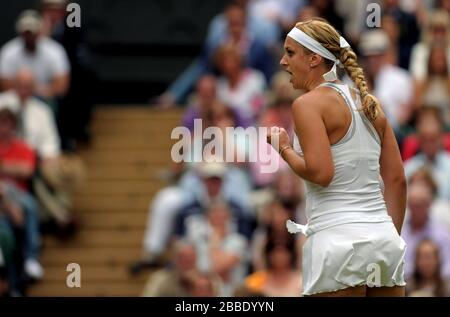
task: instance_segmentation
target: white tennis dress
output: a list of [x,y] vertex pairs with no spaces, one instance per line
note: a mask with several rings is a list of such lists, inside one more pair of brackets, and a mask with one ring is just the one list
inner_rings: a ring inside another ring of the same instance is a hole
[[[288,221],[289,232],[301,232],[307,236],[303,251],[303,294],[307,295],[338,290],[359,285],[378,286],[404,286],[404,257],[406,249],[405,242],[398,234],[388,213],[381,189],[379,160],[381,151],[381,143],[378,133],[363,112],[357,110],[361,103],[357,99],[358,107],[353,100],[348,85],[325,83],[321,85],[331,87],[340,93],[351,110],[352,120],[348,130],[344,137],[330,148],[335,166],[335,173],[332,181],[328,187],[322,187],[316,184],[306,181],[306,215],[309,222],[305,227]],[[293,148],[299,155],[303,155],[297,136],[295,135]]]

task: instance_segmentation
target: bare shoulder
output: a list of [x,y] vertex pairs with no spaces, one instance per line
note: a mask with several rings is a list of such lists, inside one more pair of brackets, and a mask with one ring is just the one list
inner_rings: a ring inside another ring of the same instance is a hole
[[337,96],[334,91],[325,87],[321,87],[304,94],[296,99],[293,103],[293,110],[308,111],[307,108],[310,111],[321,112],[325,111],[327,107],[335,102]]

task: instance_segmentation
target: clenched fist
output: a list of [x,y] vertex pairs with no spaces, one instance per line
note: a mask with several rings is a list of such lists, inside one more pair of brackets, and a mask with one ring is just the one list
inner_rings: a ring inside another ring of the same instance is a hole
[[290,139],[288,134],[284,128],[276,127],[271,127],[268,132],[267,138],[267,142],[272,145],[273,148],[278,152],[285,147],[291,145]]

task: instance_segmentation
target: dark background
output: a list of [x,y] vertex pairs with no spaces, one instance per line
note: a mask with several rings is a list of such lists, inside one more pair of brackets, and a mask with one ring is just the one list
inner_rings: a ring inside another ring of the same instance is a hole
[[[81,26],[92,55],[92,65],[98,79],[94,92],[94,100],[98,103],[147,103],[151,97],[161,93],[167,86],[199,54],[210,20],[225,7],[226,0],[73,0],[81,6]],[[39,9],[39,0],[8,0],[0,9],[0,46],[15,36],[15,22],[18,15],[25,9]]]

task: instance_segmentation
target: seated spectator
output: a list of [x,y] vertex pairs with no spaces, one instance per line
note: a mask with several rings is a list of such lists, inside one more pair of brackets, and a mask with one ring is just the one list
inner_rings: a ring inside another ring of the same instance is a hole
[[327,0],[310,0],[309,3],[318,13],[317,17],[323,18],[336,28],[339,32],[343,32],[344,21],[340,14],[335,7],[335,1]]
[[188,106],[183,114],[182,125],[188,128],[192,133],[194,130],[194,119],[202,119],[202,125],[204,130],[211,125],[211,113],[213,108],[216,101],[216,78],[212,75],[202,75],[197,82],[196,88],[196,92],[192,101]]
[[[186,190],[190,198],[188,202],[177,212],[176,227],[175,231],[177,235],[184,236],[186,231],[186,221],[189,216],[204,214],[206,208],[212,203],[216,201],[225,201],[230,207],[235,230],[249,239],[252,235],[254,224],[254,217],[250,208],[248,200],[248,196],[249,188],[244,188],[246,187],[241,177],[245,177],[240,169],[231,166],[227,166],[223,163],[206,163],[200,163],[197,171],[187,172],[180,181],[180,186]],[[240,195],[237,191],[241,191]]]
[[[420,129],[425,129],[427,125],[435,126],[440,125],[444,130],[444,122],[441,115],[439,108],[430,106],[422,106],[419,110],[416,116],[415,123],[417,133]],[[420,149],[420,141],[418,133],[408,135],[404,140],[402,147],[402,157],[404,161],[408,160],[419,153]],[[450,133],[446,132],[443,132],[442,139],[442,146],[444,151],[450,153]]]
[[13,198],[10,193],[6,184],[0,181],[0,297],[14,294],[21,294],[21,290],[22,288],[16,268],[16,262],[14,259],[14,251],[16,248],[15,234],[13,230],[11,230],[11,225],[14,225],[18,227],[23,226],[24,221],[23,213],[18,203]]
[[389,38],[390,45],[389,49],[387,53],[387,59],[389,64],[394,65],[398,65],[402,59],[402,53],[407,53],[405,49],[402,49],[399,45],[400,27],[394,15],[386,14],[381,17],[381,28],[386,34]]
[[208,271],[218,275],[222,282],[222,292],[219,296],[232,296],[235,289],[246,275],[247,253],[246,255],[247,243],[247,239],[233,229],[232,219],[233,215],[226,203],[215,201],[208,206],[205,214],[189,216],[186,220],[186,237],[194,243],[198,254],[199,268],[202,271]]
[[391,125],[392,125],[397,137],[401,142],[402,129],[408,124],[412,114],[413,83],[408,72],[395,65],[389,64],[389,57],[388,53],[390,45],[389,39],[385,32],[380,30],[375,30],[364,33],[361,38],[360,45],[361,54],[369,82],[375,95],[379,100]]
[[254,122],[265,104],[264,96],[265,82],[263,75],[257,70],[250,68],[246,68],[243,64],[241,56],[235,46],[227,45],[219,48],[216,53],[215,58],[216,63],[222,75],[218,80],[217,88],[218,98],[223,102],[239,112],[244,118]]
[[51,38],[63,46],[66,52],[70,65],[70,81],[67,92],[64,97],[60,99],[57,121],[62,141],[62,146],[64,150],[75,150],[78,142],[86,143],[90,141],[90,133],[89,124],[94,101],[96,78],[94,71],[91,51],[86,40],[87,28],[81,27],[71,27],[66,22],[71,13],[65,10],[70,2],[67,0],[40,0],[40,12],[43,20],[42,35]]
[[295,13],[299,11],[301,7],[303,7],[307,1],[303,0],[250,0],[249,3],[249,8],[250,14],[259,17],[267,23],[271,25],[275,29],[279,32],[286,33],[290,31],[296,22],[296,17]]
[[431,212],[431,216],[434,220],[447,228],[448,232],[450,232],[450,201],[439,197],[438,194],[438,189],[437,185],[428,169],[424,167],[424,168],[419,169],[410,176],[409,181],[409,186],[416,184],[422,184],[430,188],[432,192],[434,197],[435,197],[430,208]]
[[198,292],[199,290],[199,285],[196,285],[201,278],[201,274],[197,268],[198,254],[193,244],[187,241],[180,240],[176,242],[174,247],[173,260],[173,266],[171,267],[161,269],[153,273],[150,277],[143,291],[142,296],[145,297],[189,297]]
[[251,4],[249,4],[249,0],[229,0],[224,11],[213,18],[209,25],[206,38],[207,43],[214,47],[218,47],[221,38],[227,34],[229,21],[228,18],[229,10],[232,9],[234,10],[237,5],[244,13],[246,18],[245,23],[245,28],[251,37],[255,37],[259,41],[263,43],[265,47],[272,48],[278,45],[280,35],[279,30],[275,24],[269,23],[256,12],[253,9]]
[[426,110],[428,114],[419,116],[418,125],[417,127],[420,153],[405,162],[405,174],[408,179],[415,171],[425,166],[429,169],[438,186],[438,193],[439,197],[450,200],[450,154],[445,152],[443,145],[443,126],[442,119],[431,111]]
[[13,39],[4,45],[0,52],[0,71],[1,85],[3,90],[8,90],[14,87],[14,79],[18,71],[24,68],[30,68],[36,76],[36,85],[35,94],[44,99],[55,106],[55,98],[65,95],[69,86],[70,68],[69,62],[65,51],[63,47],[52,39],[40,36],[42,25],[42,18],[36,11],[28,10],[22,13],[17,20],[16,29],[19,36]]
[[448,280],[444,279],[441,273],[441,260],[439,247],[432,240],[426,239],[418,243],[415,254],[415,269],[412,277],[408,280],[407,287],[407,296],[412,297],[450,297],[450,284]]
[[[315,18],[319,16],[319,13],[315,7],[309,4],[310,5],[306,5],[299,9],[298,12],[296,21],[298,22],[302,22]],[[295,24],[295,22],[293,26],[292,24],[292,28]]]
[[158,99],[159,102],[166,105],[177,104],[182,102],[197,80],[202,74],[214,70],[214,55],[218,48],[225,45],[235,46],[239,53],[245,66],[259,70],[265,76],[264,81],[269,81],[273,73],[275,62],[274,58],[265,43],[270,36],[267,32],[263,35],[264,41],[258,36],[256,36],[246,23],[248,20],[246,4],[240,3],[243,0],[232,0],[227,6],[224,13],[216,23],[213,19],[212,26],[214,29],[207,36],[201,56],[194,60],[190,66],[182,73]]
[[[242,173],[239,169],[231,167],[226,168],[222,163],[202,163],[197,169],[184,171],[171,185],[159,191],[153,199],[149,207],[148,223],[144,235],[144,252],[143,259],[133,264],[130,269],[132,274],[139,273],[142,269],[160,266],[164,261],[164,254],[168,249],[171,239],[175,233],[183,236],[185,232],[185,219],[190,215],[194,214],[201,215],[209,203],[215,199],[225,200],[232,206],[236,216],[235,221],[239,222],[238,229],[250,238],[253,225],[252,214],[244,205],[246,185],[242,183]],[[237,196],[237,191],[241,191],[241,196]]]
[[278,243],[273,240],[267,241],[264,249],[264,253],[267,265],[265,269],[257,271],[246,278],[244,285],[247,290],[251,293],[260,295],[267,297],[296,297],[301,296],[301,288],[302,280],[301,271],[298,270],[297,255],[299,249],[295,242],[295,238],[291,235],[291,239],[286,243]]
[[[35,89],[35,81],[33,73],[27,69],[21,69],[15,76],[12,90],[0,94],[0,108],[9,107],[17,113],[18,121],[17,132],[36,153],[39,159],[38,174],[33,180],[33,189],[41,205],[43,221],[55,223],[59,232],[63,234],[72,232],[74,222],[71,212],[70,191],[74,189],[72,187],[82,176],[83,170],[81,162],[75,157],[61,155],[60,141],[53,115],[47,105],[33,96]],[[71,169],[64,168],[70,165]]]
[[[268,266],[267,259],[265,256],[264,247],[270,242],[285,244],[291,240],[292,236],[286,229],[286,224],[287,220],[295,219],[296,206],[287,201],[283,202],[280,200],[273,200],[263,211],[260,217],[260,223],[253,236],[251,248],[252,252],[252,265],[254,270],[258,271],[266,269]],[[301,249],[304,239],[301,235],[295,235],[295,247],[299,250]],[[296,259],[297,268],[300,267],[301,259],[301,255],[299,252]]]
[[450,233],[439,223],[432,218],[430,209],[432,204],[433,198],[432,190],[423,184],[415,184],[410,186],[407,199],[408,215],[402,230],[402,236],[408,247],[406,250],[405,259],[406,263],[405,268],[405,275],[407,279],[411,277],[415,269],[414,262],[415,251],[420,241],[426,238],[430,239],[438,245],[442,256],[442,273],[444,277],[450,278]]
[[417,80],[415,84],[416,93],[415,94],[415,101],[419,108],[422,104],[435,106],[439,109],[444,121],[448,125],[450,125],[450,81],[449,64],[447,64],[447,52],[445,47],[441,45],[433,45],[430,50],[428,61],[428,65],[426,77],[422,80]]
[[422,83],[427,77],[429,66],[429,59],[432,46],[440,46],[446,49],[446,64],[450,66],[450,21],[448,13],[442,10],[434,11],[428,20],[428,25],[422,31],[421,41],[415,44],[412,50],[409,69],[414,80]]
[[[6,108],[0,109],[0,179],[9,189],[13,196],[15,201],[21,208],[23,224],[18,225],[24,229],[23,247],[24,269],[26,274],[33,279],[40,279],[43,275],[43,269],[38,260],[40,248],[39,219],[39,212],[37,204],[34,198],[28,191],[28,183],[34,173],[36,164],[36,158],[34,153],[26,144],[15,137],[16,122],[17,118],[13,112]],[[11,231],[19,224],[14,219],[11,223]]]
[[415,15],[405,11],[402,8],[399,0],[385,0],[381,3],[382,9],[382,15],[389,15],[393,17],[396,21],[398,25],[402,26],[399,30],[399,39],[398,43],[399,53],[399,66],[404,69],[408,69],[412,47],[417,43],[420,31],[417,19]]
[[[222,106],[218,100],[216,94],[216,78],[212,75],[203,75],[197,83],[196,90],[193,100],[188,106],[183,116],[182,123],[183,126],[188,128],[192,132],[194,132],[194,119],[201,119],[203,131],[210,126],[214,126],[212,120],[213,112],[217,106]],[[251,122],[248,122],[237,113],[233,113],[236,122],[231,127],[241,126],[245,127],[249,126]]]

